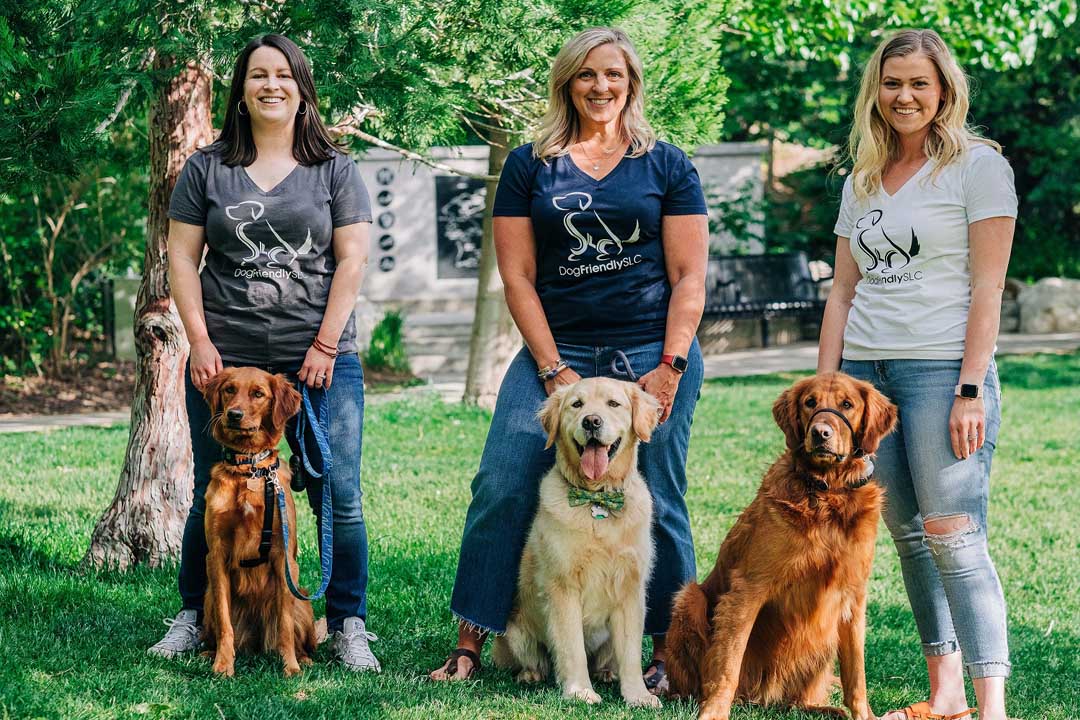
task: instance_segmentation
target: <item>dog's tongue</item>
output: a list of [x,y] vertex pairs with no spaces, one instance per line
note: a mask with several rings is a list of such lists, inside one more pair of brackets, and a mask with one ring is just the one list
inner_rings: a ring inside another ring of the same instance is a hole
[[595,443],[591,443],[585,447],[581,457],[581,467],[587,478],[595,481],[602,477],[606,471],[608,466],[608,447]]

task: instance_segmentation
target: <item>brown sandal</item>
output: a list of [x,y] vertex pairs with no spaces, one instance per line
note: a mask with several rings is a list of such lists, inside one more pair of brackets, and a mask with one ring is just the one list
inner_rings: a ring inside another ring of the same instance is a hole
[[971,708],[959,713],[948,715],[933,712],[928,702],[924,701],[907,706],[901,710],[905,713],[905,720],[959,720],[974,713],[977,713],[977,709]]
[[[466,648],[457,648],[449,655],[446,667],[446,671],[448,675],[448,680],[468,680],[472,678],[475,673],[482,669],[482,665],[479,655],[475,652]],[[472,661],[472,666],[467,675],[463,678],[455,678],[458,668],[458,661],[462,656]]]

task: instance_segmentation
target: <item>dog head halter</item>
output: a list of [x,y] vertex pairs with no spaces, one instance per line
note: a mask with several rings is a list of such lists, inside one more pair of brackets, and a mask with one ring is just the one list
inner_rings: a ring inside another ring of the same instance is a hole
[[803,438],[805,443],[805,437],[817,414],[826,413],[835,415],[841,419],[850,432],[852,443],[854,447],[849,455],[842,455],[834,453],[841,462],[845,460],[849,457],[860,458],[866,455],[865,451],[861,447],[861,441],[847,417],[837,410],[832,408],[824,407],[815,410],[808,420],[803,433]]

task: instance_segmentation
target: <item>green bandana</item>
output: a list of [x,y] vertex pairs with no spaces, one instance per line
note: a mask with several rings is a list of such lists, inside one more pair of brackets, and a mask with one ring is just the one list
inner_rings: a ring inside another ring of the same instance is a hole
[[588,504],[593,506],[593,517],[602,518],[607,517],[607,511],[616,512],[623,509],[625,498],[622,490],[610,491],[591,491],[575,486],[570,486],[568,492],[569,506],[574,507]]

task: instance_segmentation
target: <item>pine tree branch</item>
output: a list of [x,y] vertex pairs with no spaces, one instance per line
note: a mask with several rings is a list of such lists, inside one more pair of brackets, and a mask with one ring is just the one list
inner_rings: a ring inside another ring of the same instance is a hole
[[468,172],[451,166],[415,152],[392,144],[361,130],[356,125],[363,119],[350,116],[341,122],[327,129],[334,138],[345,136],[351,136],[356,137],[376,147],[398,153],[407,159],[420,163],[437,170],[464,177],[489,182],[494,182],[498,180],[497,176]]
[[[104,133],[107,129],[117,118],[129,100],[137,83],[136,77],[132,76],[127,79],[124,83],[123,89],[112,112],[94,129],[93,134],[98,135]],[[152,47],[146,50],[138,67],[138,72],[141,73],[148,69],[153,60],[156,53],[156,49]]]

